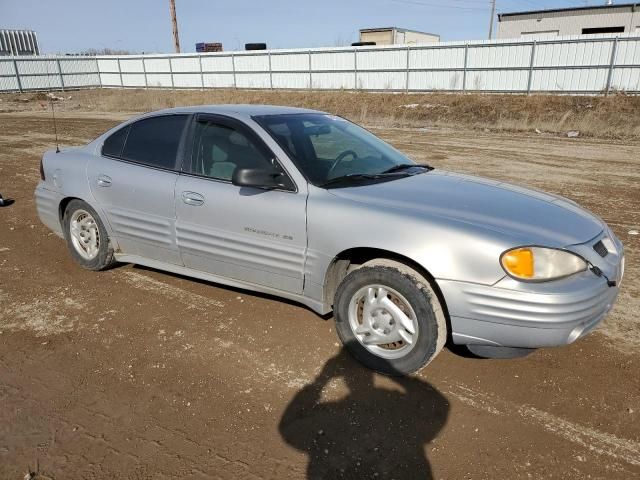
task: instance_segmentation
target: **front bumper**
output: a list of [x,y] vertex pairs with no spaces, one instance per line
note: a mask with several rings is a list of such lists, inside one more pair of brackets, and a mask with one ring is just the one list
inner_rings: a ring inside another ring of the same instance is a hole
[[[438,280],[450,314],[453,342],[458,344],[532,348],[570,344],[593,330],[605,317],[612,307],[618,294],[624,271],[624,247],[607,226],[599,236],[583,244],[567,247],[600,269],[604,275],[599,276],[588,270],[560,280],[538,283],[525,283],[506,277],[493,285],[487,285],[447,280]],[[594,251],[594,244],[608,237],[615,246],[603,257]]]

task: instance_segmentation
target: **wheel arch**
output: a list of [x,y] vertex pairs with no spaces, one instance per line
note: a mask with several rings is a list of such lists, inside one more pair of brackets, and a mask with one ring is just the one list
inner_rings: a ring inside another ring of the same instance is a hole
[[102,222],[109,235],[109,239],[117,253],[119,249],[118,243],[113,234],[109,220],[106,216],[104,211],[93,202],[81,197],[72,195],[68,195],[61,199],[58,206],[58,218],[62,230],[64,230],[63,218],[67,207],[71,201],[76,200],[82,201],[91,207],[99,215]]
[[448,332],[451,332],[450,318],[446,302],[442,292],[433,276],[425,267],[409,257],[387,250],[377,248],[363,247],[358,247],[345,250],[336,255],[329,265],[325,274],[323,289],[323,301],[327,310],[331,311],[334,298],[339,284],[346,276],[350,272],[367,262],[377,259],[382,259],[395,261],[413,269],[426,279],[435,293],[441,306],[446,319]]

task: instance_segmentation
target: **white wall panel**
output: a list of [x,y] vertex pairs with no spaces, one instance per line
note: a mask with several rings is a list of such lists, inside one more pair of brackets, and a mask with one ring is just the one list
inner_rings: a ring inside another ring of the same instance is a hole
[[611,58],[611,50],[613,45],[613,41],[599,41],[597,42],[585,42],[579,43],[575,42],[563,43],[541,43],[536,46],[536,53],[535,64],[538,66],[562,66],[593,65],[609,65]]
[[576,92],[586,92],[584,91],[597,92],[603,91],[606,87],[606,81],[608,70],[604,69],[584,69],[562,70],[538,70],[533,72],[532,81],[532,91]]
[[145,79],[145,75],[142,73],[122,73],[122,82],[125,87],[142,87],[146,86]]
[[0,77],[0,91],[7,91],[18,90],[19,87],[18,82],[16,77]]
[[58,74],[58,68],[56,60],[17,60],[16,63],[17,68],[20,75],[39,74],[45,73],[51,75]]
[[358,72],[357,79],[359,89],[388,90],[404,90],[406,87],[406,72]]
[[147,85],[150,87],[172,87],[172,79],[170,74],[147,73]]
[[198,58],[188,57],[176,57],[171,60],[171,68],[174,73],[188,73],[199,72],[200,68]]
[[529,71],[521,70],[497,70],[477,71],[467,71],[466,82],[466,90],[477,91],[526,91],[528,80]]
[[409,75],[409,90],[462,90],[463,72],[459,71],[452,72],[440,71],[412,71]]
[[174,73],[173,78],[175,87],[188,88],[201,88],[201,77],[199,73],[192,74],[186,73]]
[[268,73],[236,73],[236,83],[238,88],[269,88],[270,86]]
[[100,73],[100,78],[102,86],[108,87],[121,86],[120,79],[120,75],[116,73]]
[[281,71],[285,70],[294,71],[309,70],[309,53],[289,53],[287,54],[271,54],[271,61],[272,71]]
[[147,73],[163,73],[170,72],[170,68],[169,59],[165,58],[145,58],[145,66]]
[[619,41],[617,46],[616,59],[616,65],[629,65],[631,64],[640,65],[640,41]]
[[388,50],[366,51],[357,51],[357,70],[376,69],[406,69],[407,65],[407,53],[406,49],[401,50]]
[[530,63],[531,50],[532,45],[510,45],[486,46],[476,47],[470,46],[468,50],[467,63],[467,68],[474,68],[493,67],[497,68],[510,67],[528,67]]
[[612,90],[628,91],[640,91],[640,68],[626,68],[622,69],[617,69],[613,71],[611,86]]
[[203,73],[203,81],[206,88],[226,88],[233,87],[234,83],[233,74],[219,74]]
[[120,59],[120,68],[121,72],[126,73],[144,73],[143,60],[139,58],[133,59]]
[[312,88],[317,89],[354,89],[355,77],[353,72],[339,72],[335,73],[331,72],[314,72],[312,75]]
[[268,56],[265,52],[265,54],[255,55],[236,55],[234,58],[236,71],[269,71],[269,61]]
[[12,60],[4,60],[0,59],[0,75],[15,75],[15,71],[14,64]]
[[278,73],[274,72],[272,75],[273,88],[292,89],[309,89],[309,73]]
[[21,75],[20,79],[23,90],[36,89],[42,90],[51,89],[58,89],[62,87],[61,80],[59,76],[23,76]]
[[77,73],[81,73],[98,72],[97,63],[94,59],[60,59],[60,65],[61,71],[66,74]]
[[231,56],[203,56],[201,59],[202,68],[203,72],[229,72],[233,70],[233,62]]
[[98,69],[101,73],[112,72],[118,72],[118,63],[117,59],[98,59]]
[[88,74],[70,74],[64,76],[64,83],[66,88],[74,88],[91,87],[95,87],[100,85],[100,79],[98,73],[90,73]]
[[410,68],[464,68],[464,61],[465,51],[464,47],[446,48],[439,48],[419,49],[410,49],[409,56],[410,64]]
[[311,55],[311,66],[314,71],[339,70],[354,70],[355,66],[353,50],[345,52],[341,51],[336,52],[331,52],[323,53],[313,52]]

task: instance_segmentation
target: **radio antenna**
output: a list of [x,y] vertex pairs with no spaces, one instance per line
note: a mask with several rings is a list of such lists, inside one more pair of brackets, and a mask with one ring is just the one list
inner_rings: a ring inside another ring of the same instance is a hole
[[57,130],[56,120],[53,99],[53,93],[50,92],[48,96],[49,96],[49,98],[51,109],[53,123],[55,139],[56,147],[56,153],[60,153],[59,144]]
[[47,81],[49,89],[49,92],[46,94],[49,100],[52,116],[54,130],[56,149],[56,153],[60,153],[57,128],[54,105],[53,101],[55,96],[52,91],[51,78],[52,74],[50,72],[50,64],[47,60]]

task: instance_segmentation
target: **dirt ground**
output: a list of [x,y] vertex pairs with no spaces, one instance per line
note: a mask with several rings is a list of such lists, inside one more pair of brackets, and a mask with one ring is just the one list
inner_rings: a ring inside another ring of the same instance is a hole
[[[99,273],[82,270],[72,262],[63,241],[48,231],[37,219],[33,197],[41,154],[54,144],[50,119],[41,112],[0,113],[0,193],[15,198],[15,205],[0,209],[0,479],[41,478],[213,478],[270,479],[299,478],[574,479],[594,478],[627,479],[640,477],[640,237],[628,233],[640,227],[640,144],[535,135],[514,135],[435,129],[375,129],[378,134],[415,158],[441,168],[498,178],[559,193],[575,200],[603,217],[626,245],[627,270],[616,309],[595,333],[568,347],[542,350],[518,360],[485,360],[468,358],[455,349],[446,349],[425,371],[409,379],[388,379],[360,367],[341,350],[332,323],[297,304],[130,265]],[[64,112],[57,125],[63,145],[84,143],[124,118],[120,114]]]

